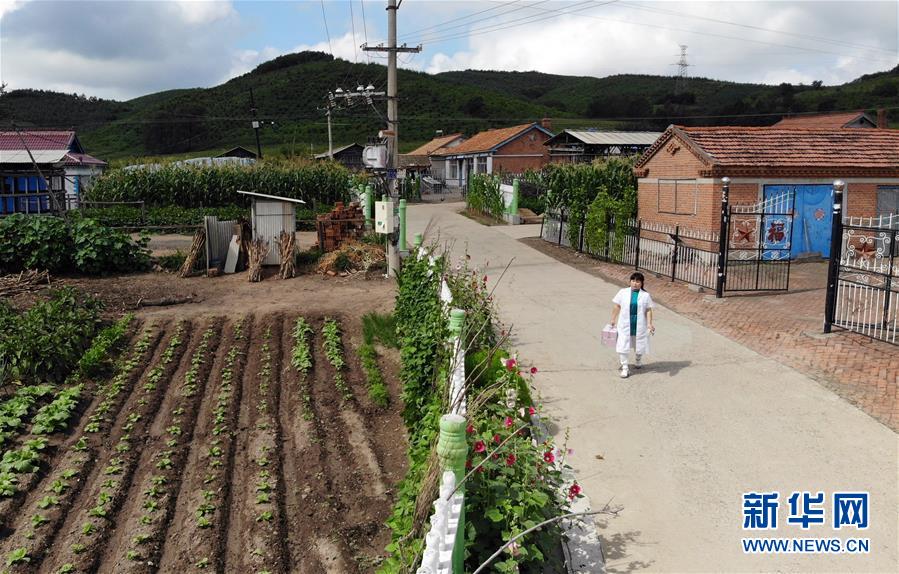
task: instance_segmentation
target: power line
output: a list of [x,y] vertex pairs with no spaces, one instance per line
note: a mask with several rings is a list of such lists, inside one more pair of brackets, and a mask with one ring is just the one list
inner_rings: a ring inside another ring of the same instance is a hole
[[[359,0],[361,6],[363,21],[363,27],[365,43],[368,44],[367,29],[367,24],[364,7],[364,0]],[[369,54],[366,51],[366,59],[369,64],[371,62]]]
[[467,19],[477,15],[496,10],[505,6],[519,2],[521,0],[512,0],[502,4],[476,12],[468,15],[455,18],[430,26],[409,32],[405,36],[410,36],[417,33],[439,27],[449,23]]
[[636,9],[671,15],[729,25],[754,30],[768,32],[835,45],[841,45],[875,51],[880,51],[893,54],[897,51],[856,43],[804,34],[773,29],[714,18],[679,12],[651,6],[647,6],[631,2],[620,4],[624,7],[631,9]]
[[328,41],[329,48],[329,52],[333,59],[333,49],[331,43],[330,35],[328,27],[327,20],[324,3],[324,0],[320,0],[324,24]]
[[[541,0],[524,6],[520,6],[509,10],[474,20],[470,22],[465,22],[442,28],[438,25],[429,27],[436,30],[431,32],[427,32],[419,36],[419,38],[425,38],[431,36],[439,35],[453,29],[462,28],[490,20],[542,4],[550,0]],[[507,5],[515,3],[520,0],[513,2],[508,2],[492,9],[497,9]],[[412,37],[415,32],[404,35],[404,38]],[[470,15],[473,16],[489,10],[483,10]]]

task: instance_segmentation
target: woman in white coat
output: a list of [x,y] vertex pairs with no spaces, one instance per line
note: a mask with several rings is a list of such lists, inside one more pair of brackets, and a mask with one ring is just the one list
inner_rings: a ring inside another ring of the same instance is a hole
[[654,334],[655,330],[653,323],[653,302],[649,293],[643,290],[644,280],[643,274],[636,272],[630,276],[630,286],[620,290],[613,299],[614,306],[612,312],[610,324],[616,326],[617,332],[616,352],[618,353],[620,362],[620,374],[621,378],[627,378],[629,374],[628,362],[630,351],[634,350],[636,355],[635,368],[641,368],[642,357],[649,352],[649,335]]

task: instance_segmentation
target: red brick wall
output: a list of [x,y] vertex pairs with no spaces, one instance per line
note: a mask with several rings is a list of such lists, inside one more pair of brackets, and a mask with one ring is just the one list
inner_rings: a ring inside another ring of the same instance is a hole
[[[648,171],[645,177],[671,179],[687,179],[700,177],[700,172],[705,166],[679,139],[675,137],[657,151],[644,167]],[[672,149],[677,146],[674,155],[668,149]]]
[[[549,150],[543,143],[550,138],[547,134],[539,130],[534,129],[523,134],[500,148],[493,157],[493,172],[519,173],[531,169],[539,169],[549,162]],[[540,157],[507,157],[521,154],[538,154]]]
[[877,190],[878,184],[874,183],[847,183],[844,193],[846,197],[845,207],[846,215],[856,217],[860,216],[867,217],[875,216],[877,213]]

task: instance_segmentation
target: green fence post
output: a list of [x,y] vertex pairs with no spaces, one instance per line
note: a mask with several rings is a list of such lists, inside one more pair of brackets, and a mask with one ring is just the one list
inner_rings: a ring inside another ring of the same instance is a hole
[[[465,310],[455,308],[450,311],[449,324],[450,337],[461,337],[462,328],[466,314]],[[415,235],[418,239],[419,234]]]
[[364,212],[366,229],[373,229],[373,215],[374,209],[372,187],[371,185],[366,185],[365,188],[365,214]]
[[519,196],[520,188],[518,179],[513,179],[513,190],[511,202],[509,208],[509,212],[513,217],[518,214]]
[[406,199],[399,199],[399,237],[398,241],[399,249],[402,253],[408,251],[406,240],[406,212],[407,208]]
[[[440,432],[438,440],[437,451],[441,473],[448,470],[453,472],[456,478],[456,485],[460,485],[465,475],[465,465],[468,454],[468,449],[465,431],[466,423],[465,417],[454,414],[442,415],[440,422]],[[452,568],[453,574],[464,574],[464,549],[465,511],[463,506],[459,519],[452,559]],[[457,492],[464,492],[464,485],[458,488]]]
[[423,237],[421,233],[417,233],[414,235],[413,244],[414,248],[418,249],[423,243]]

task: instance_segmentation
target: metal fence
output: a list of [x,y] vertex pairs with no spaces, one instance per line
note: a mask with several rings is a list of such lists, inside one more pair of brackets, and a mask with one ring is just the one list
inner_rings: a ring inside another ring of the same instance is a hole
[[558,212],[546,212],[540,234],[544,240],[558,245],[572,248],[598,259],[626,265],[675,281],[681,281],[711,289],[716,289],[719,237],[716,233],[660,224],[629,220],[618,231],[614,218],[607,220],[606,232],[600,238],[591,240],[585,233],[585,226],[581,224],[573,238],[569,231],[571,224],[565,215]]

